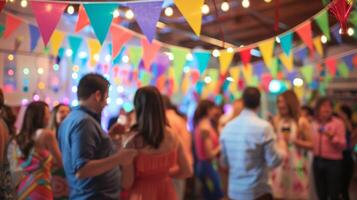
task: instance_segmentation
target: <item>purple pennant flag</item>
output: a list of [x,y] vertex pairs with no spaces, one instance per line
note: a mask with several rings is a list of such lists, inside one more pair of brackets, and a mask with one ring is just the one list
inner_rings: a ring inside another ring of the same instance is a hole
[[287,72],[286,75],[287,80],[290,80],[288,81],[293,82],[295,78],[299,77],[298,76],[298,72],[294,70],[295,71],[289,72]]
[[350,55],[345,57],[344,56],[343,60],[346,64],[348,67],[350,71],[352,71],[354,67],[353,64],[353,56],[355,55]]
[[160,53],[156,58],[157,67],[156,72],[157,77],[158,77],[163,74],[165,73],[168,68],[170,64],[170,61],[167,55],[162,53]]
[[137,22],[142,31],[150,42],[155,38],[156,32],[156,25],[159,19],[161,12],[163,1],[156,1],[150,2],[152,1],[148,2],[138,2],[130,3],[130,1],[127,5],[133,12]]
[[38,41],[40,37],[40,33],[38,27],[35,26],[31,24],[29,24],[30,40],[30,48],[32,52],[36,47],[38,42]]
[[265,69],[265,65],[263,61],[258,61],[260,62],[253,63],[253,68],[254,72],[259,79],[264,72],[265,72],[264,67]]
[[305,60],[305,59],[308,55],[308,50],[305,46],[304,48],[302,48],[296,51],[295,54],[295,58],[297,58],[297,59],[302,61]]
[[333,27],[332,26],[331,31],[332,33],[337,42],[340,44],[342,43],[342,38],[340,33],[339,32],[340,27],[341,26],[337,25]]

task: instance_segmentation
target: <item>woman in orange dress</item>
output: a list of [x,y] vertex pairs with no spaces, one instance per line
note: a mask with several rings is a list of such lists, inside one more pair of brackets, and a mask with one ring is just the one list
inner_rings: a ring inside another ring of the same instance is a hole
[[123,144],[123,148],[134,148],[138,150],[139,154],[136,159],[134,164],[124,167],[122,173],[122,186],[129,191],[129,200],[176,200],[177,197],[173,183],[171,178],[187,178],[193,174],[193,169],[189,163],[189,159],[184,150],[182,142],[167,124],[163,102],[161,95],[157,88],[149,86],[141,88],[137,91],[134,99],[134,103],[136,115],[136,123],[133,127],[131,132]]

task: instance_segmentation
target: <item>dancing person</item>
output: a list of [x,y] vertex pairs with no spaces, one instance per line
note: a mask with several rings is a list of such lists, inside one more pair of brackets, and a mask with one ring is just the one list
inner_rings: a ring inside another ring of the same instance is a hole
[[221,184],[219,174],[217,170],[217,157],[220,151],[219,138],[217,131],[215,127],[215,122],[217,107],[212,101],[207,100],[203,100],[199,102],[199,103],[195,111],[193,119],[194,125],[194,145],[195,151],[197,158],[196,165],[197,175],[201,183],[202,183],[203,195],[206,200],[217,200],[222,198],[224,194],[223,193]]
[[[52,185],[54,197],[55,200],[57,199],[60,200],[65,200],[69,198],[69,189],[65,174],[63,167],[61,167],[53,172],[52,177]],[[49,126],[50,129],[58,135],[58,129],[61,123],[66,117],[69,113],[71,109],[68,105],[60,103],[61,104],[56,105],[52,110]]]
[[273,118],[273,125],[278,136],[284,138],[288,146],[288,155],[283,161],[281,166],[272,171],[271,177],[272,181],[273,197],[279,199],[308,199],[309,193],[309,169],[310,171],[309,162],[308,150],[312,149],[313,144],[312,141],[312,127],[307,118],[300,116],[300,104],[296,95],[292,90],[288,90],[278,96],[277,101],[278,114]]
[[169,127],[161,94],[157,88],[152,86],[149,86],[138,89],[134,98],[134,104],[136,116],[136,123],[132,128],[130,134],[127,138],[125,143],[123,144],[125,148],[133,148],[138,150],[139,152],[134,164],[123,167],[122,187],[129,189],[129,199],[132,200],[174,200],[178,199],[172,180],[172,178],[184,179],[192,176],[193,170],[190,164],[190,159],[182,142],[176,131]]
[[68,183],[71,189],[70,195],[70,199],[76,200],[89,199],[95,199],[118,200],[120,191],[120,170],[119,165],[123,165],[131,163],[136,155],[136,150],[127,150],[121,149],[118,151],[109,136],[105,133],[100,124],[101,116],[102,111],[106,105],[106,100],[108,96],[109,82],[102,76],[98,74],[87,74],[82,77],[78,86],[77,95],[79,102],[79,106],[73,109],[59,127],[58,136],[59,144],[62,154],[64,169]]
[[346,147],[345,131],[346,129],[343,121],[333,116],[333,103],[329,98],[323,97],[316,102],[315,110],[316,118],[313,124],[314,157],[313,164],[313,169],[315,186],[318,197],[321,200],[339,200],[342,192],[342,171],[344,170],[342,167],[343,151]]
[[44,102],[40,101],[36,101],[29,104],[26,109],[22,126],[19,133],[15,139],[21,154],[19,158],[19,165],[25,173],[17,190],[18,200],[31,199],[42,200],[53,199],[53,194],[51,184],[51,172],[54,167],[59,167],[62,165],[61,160],[61,156],[54,132],[48,129],[46,129],[48,126],[50,115],[49,106]]
[[273,200],[272,191],[268,179],[268,174],[269,168],[273,168],[278,166],[286,155],[287,146],[284,140],[281,136],[276,139],[273,128],[269,122],[258,117],[257,112],[260,105],[260,93],[258,89],[253,87],[247,87],[243,93],[243,98],[244,108],[240,115],[227,124],[223,130],[219,140],[222,147],[220,162],[221,166],[227,170],[229,179],[228,186],[228,197],[232,199],[253,200],[251,199],[264,200]]
[[232,111],[229,113],[222,116],[219,121],[219,131],[222,131],[226,124],[235,118],[240,114],[244,107],[242,99],[240,98],[241,99],[236,99],[232,104]]

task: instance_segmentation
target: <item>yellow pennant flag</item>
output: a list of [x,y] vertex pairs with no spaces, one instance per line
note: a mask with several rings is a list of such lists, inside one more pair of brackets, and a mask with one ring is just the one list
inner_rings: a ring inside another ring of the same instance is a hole
[[230,68],[229,72],[231,77],[235,80],[233,81],[237,83],[239,81],[240,75],[240,67],[236,66],[231,68]]
[[99,54],[101,49],[101,45],[99,41],[96,39],[88,39],[88,45],[90,53],[90,63],[93,67],[96,64],[99,58]]
[[231,64],[234,54],[233,52],[228,52],[227,50],[224,50],[220,51],[219,61],[220,63],[220,73],[221,75],[225,75],[228,69],[230,64]]
[[65,33],[60,31],[54,31],[54,32],[51,37],[50,41],[52,53],[55,55],[57,55],[65,36]]
[[264,61],[266,66],[269,67],[272,65],[272,59],[274,48],[274,42],[275,42],[274,38],[270,38],[272,39],[269,39],[259,43],[258,45]]
[[184,76],[182,83],[182,85],[181,89],[183,94],[186,94],[190,87],[190,78],[189,73],[186,73]]
[[290,53],[289,56],[285,55],[285,53],[281,53],[279,56],[279,58],[284,66],[285,66],[288,71],[291,72],[293,69],[293,53]]
[[242,67],[243,77],[244,77],[247,84],[251,84],[253,79],[252,80],[253,76],[253,74],[252,65],[250,64],[245,65],[247,66]]
[[321,56],[323,56],[323,47],[321,42],[320,37],[315,37],[313,40],[314,45],[316,50],[320,55]]
[[201,31],[202,17],[202,13],[201,9],[203,5],[204,1],[205,0],[194,0],[190,1],[184,0],[174,0],[175,5],[176,5],[191,27],[194,30],[195,34],[199,36]]

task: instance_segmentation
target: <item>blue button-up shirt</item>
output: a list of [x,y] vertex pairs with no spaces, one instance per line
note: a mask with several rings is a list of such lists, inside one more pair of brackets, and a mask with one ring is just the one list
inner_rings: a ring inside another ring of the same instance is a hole
[[78,179],[75,175],[79,169],[85,165],[89,160],[97,160],[105,158],[115,153],[115,148],[110,138],[104,132],[100,125],[100,116],[82,107],[77,107],[71,112],[61,124],[58,133],[59,146],[62,153],[62,159],[67,181],[70,187],[70,199],[80,200],[89,199],[93,199],[118,200],[120,189],[120,171],[118,166],[109,171],[94,177],[82,179]]
[[275,146],[275,135],[272,126],[266,121],[259,118],[255,112],[246,109],[241,112],[241,114],[225,126],[220,137],[220,142],[222,150],[221,155],[221,164],[229,168],[229,181],[228,192],[229,198],[236,200],[252,200],[271,192],[271,188],[268,183],[268,173],[269,167],[275,167],[279,165],[282,159]]

